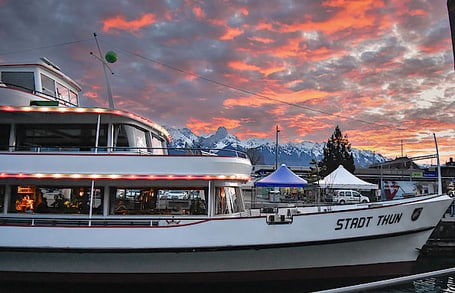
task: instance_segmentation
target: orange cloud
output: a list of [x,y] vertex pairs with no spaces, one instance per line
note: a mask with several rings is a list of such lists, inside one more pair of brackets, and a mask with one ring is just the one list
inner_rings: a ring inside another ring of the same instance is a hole
[[[229,61],[227,64],[229,67],[235,70],[246,71],[254,71],[259,72],[266,77],[273,73],[277,73],[278,72],[287,70],[288,66],[286,63],[281,60],[277,61],[265,61],[258,59],[254,59],[259,61],[261,66],[246,63],[241,61]],[[245,49],[239,49],[238,52],[242,51],[246,53],[250,56],[255,58],[252,53]]]
[[[255,95],[251,95],[240,97],[234,97],[226,99],[223,104],[226,108],[237,107],[235,106],[248,107],[259,107],[263,105],[271,104],[275,104],[281,100],[277,97],[275,92],[264,90],[266,91],[256,93],[259,95],[263,95],[265,97],[260,97]],[[270,97],[270,99],[264,98],[266,97]]]
[[294,103],[299,103],[308,101],[312,100],[319,104],[319,100],[327,98],[331,96],[336,96],[341,94],[341,92],[327,92],[314,89],[307,89],[296,92],[292,92],[284,96],[287,102],[288,101]]
[[409,13],[410,15],[415,16],[419,15],[423,16],[427,14],[424,10],[418,9],[414,9],[416,10],[411,10]]
[[199,7],[194,7],[193,10],[193,12],[196,17],[196,18],[201,19],[205,18],[206,17],[205,13],[203,9]]
[[[398,126],[388,125],[385,120],[382,127],[378,127],[381,123],[376,124],[372,127],[366,126],[364,127],[357,125],[347,130],[342,126],[343,134],[348,134],[353,147],[359,149],[366,149],[374,151],[387,157],[394,158],[404,155],[410,157],[433,154],[435,153],[435,146],[432,131],[437,133],[441,163],[443,163],[448,160],[450,156],[453,156],[453,149],[451,146],[455,143],[454,139],[453,130],[447,131],[447,129],[455,129],[454,123],[447,124],[429,120],[420,120],[416,121],[404,121]],[[433,129],[421,132],[415,129]],[[426,163],[419,160],[417,163]]]
[[84,96],[94,99],[97,99],[98,97],[98,92],[96,91],[85,91],[84,94]]
[[368,108],[374,109],[382,107],[387,104],[387,99],[379,97],[373,97],[367,96],[369,97],[364,97],[359,101],[360,103],[359,107],[364,108],[367,110],[368,110]]
[[125,16],[121,15],[113,16],[115,17],[108,18],[102,21],[103,25],[102,31],[107,33],[111,30],[122,30],[127,31],[131,33],[134,33],[143,28],[149,26],[154,23],[155,23],[156,19],[155,14],[148,13],[137,19],[133,20],[126,20]]
[[271,31],[277,31],[272,27],[274,26],[270,23],[266,22],[260,22],[255,25],[255,29],[258,31],[264,30]]
[[418,46],[419,50],[428,54],[433,54],[445,52],[445,50],[446,50],[452,46],[452,44],[449,37],[444,40],[439,41],[441,42],[434,42],[425,46]]
[[[236,37],[240,35],[244,32],[242,29],[235,27],[230,27],[226,19],[218,18],[211,18],[213,19],[208,19],[206,20],[209,24],[220,27],[224,28],[225,32],[224,33],[219,39],[223,41],[233,40]],[[240,8],[240,13],[245,16],[249,14],[248,10],[245,8]]]
[[294,39],[290,38],[286,41],[288,42],[282,46],[279,47],[274,49],[273,55],[279,57],[284,58],[298,56],[302,54],[302,49],[300,46],[301,39]]
[[325,115],[318,114],[310,115],[304,112],[300,111],[299,112],[295,112],[291,115],[280,115],[279,121],[281,130],[280,135],[280,141],[287,142],[301,142],[307,140],[315,141],[314,139],[321,140],[321,133],[327,133],[327,139],[334,130],[336,123],[327,119]]
[[277,73],[283,71],[285,71],[287,68],[286,64],[278,64],[274,63],[276,64],[270,64],[270,66],[268,67],[263,66],[263,67],[258,69],[258,71],[264,75],[266,77],[270,75],[270,74]]
[[337,57],[344,56],[348,53],[346,50],[339,50],[341,49],[334,50],[324,47],[309,50],[306,45],[302,45],[302,37],[293,37],[295,38],[288,37],[287,42],[282,45],[276,47],[271,51],[264,52],[264,53],[272,55],[276,57],[285,59],[291,57],[297,57],[302,62],[317,61],[324,60]]
[[258,66],[252,65],[239,61],[230,61],[232,62],[228,62],[228,66],[234,69],[235,70],[239,70],[243,71],[252,70],[259,71],[260,69]]
[[250,37],[247,39],[254,41],[262,43],[269,44],[274,42],[274,40],[270,38],[254,37]]
[[340,94],[341,93],[328,92],[311,89],[308,89],[295,92],[293,91],[283,91],[279,93],[269,89],[265,89],[261,92],[256,93],[261,96],[250,95],[243,97],[238,97],[227,99],[223,102],[225,107],[243,106],[248,107],[258,107],[264,105],[270,104],[285,105],[285,107],[290,107],[285,103],[290,103],[295,104],[305,102],[310,102],[317,105],[319,100],[324,99],[328,97]]
[[227,27],[224,35],[220,37],[220,40],[231,40],[240,35],[243,33],[243,30],[239,29],[240,28],[235,28]]
[[216,131],[219,127],[223,126],[230,130],[236,128],[240,126],[240,121],[221,117],[215,117],[208,121],[203,121],[198,119],[190,118],[186,124],[186,127],[190,128],[195,134],[199,135],[203,134],[212,133]]
[[330,0],[323,2],[323,5],[329,9],[335,8],[339,11],[332,17],[324,21],[316,22],[311,21],[311,15],[307,15],[309,21],[303,23],[292,24],[281,26],[280,32],[287,32],[310,31],[316,30],[325,32],[327,34],[332,35],[337,32],[347,29],[362,29],[366,27],[375,25],[375,18],[370,15],[367,12],[374,8],[379,8],[384,7],[384,2],[373,0],[352,1],[336,0]]
[[241,8],[240,10],[242,14],[246,16],[249,15],[249,12],[247,8]]

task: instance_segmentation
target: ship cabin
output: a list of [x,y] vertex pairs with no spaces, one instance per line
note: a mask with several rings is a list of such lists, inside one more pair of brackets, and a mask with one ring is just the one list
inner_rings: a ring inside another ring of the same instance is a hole
[[28,63],[0,64],[0,104],[5,105],[25,106],[36,105],[47,105],[71,107],[75,107],[79,106],[79,95],[81,88],[74,80],[64,74],[59,67],[44,57],[37,62]]
[[0,106],[0,151],[21,152],[27,151],[32,152],[113,152],[167,154],[167,144],[170,140],[170,136],[164,128],[150,120],[129,112],[119,110],[100,108],[83,108],[35,106],[22,107],[10,106]]
[[[90,216],[91,223],[96,223],[96,217],[104,219],[98,223],[105,223],[106,217],[113,221],[138,217],[201,217],[244,213],[244,205],[239,187],[250,178],[251,164],[247,157],[236,154],[229,156],[199,153],[169,154],[168,144],[171,138],[165,129],[149,120],[129,112],[113,109],[34,106],[21,107],[13,106],[0,106],[0,209],[4,222],[25,221],[29,224],[39,218],[46,223],[62,221],[62,225],[69,225],[70,219]],[[133,223],[143,223],[139,220]]]

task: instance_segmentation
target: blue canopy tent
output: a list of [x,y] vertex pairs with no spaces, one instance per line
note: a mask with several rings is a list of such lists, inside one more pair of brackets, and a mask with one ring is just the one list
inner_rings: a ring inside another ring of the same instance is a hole
[[284,163],[278,169],[266,177],[255,182],[255,186],[270,187],[302,187],[307,186],[308,182],[302,178],[301,178],[289,169],[287,167]]

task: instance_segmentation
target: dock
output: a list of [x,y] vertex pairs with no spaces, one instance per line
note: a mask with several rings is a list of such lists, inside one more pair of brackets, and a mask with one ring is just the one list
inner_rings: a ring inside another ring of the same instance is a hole
[[451,256],[455,255],[455,217],[447,213],[444,216],[429,238],[427,242],[424,246],[421,251],[423,255],[432,256]]

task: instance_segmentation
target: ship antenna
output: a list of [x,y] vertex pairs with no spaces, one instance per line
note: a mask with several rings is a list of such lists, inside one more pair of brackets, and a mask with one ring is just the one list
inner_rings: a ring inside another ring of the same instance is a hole
[[436,135],[437,134],[433,133],[435,143],[436,153],[437,163],[438,181],[438,195],[442,195],[442,185],[441,172],[440,161],[438,147],[436,136]]
[[[96,33],[93,33],[95,39],[99,54],[99,56],[94,55],[93,52],[90,52],[91,56],[92,55],[97,59],[103,64],[103,67],[106,85],[107,91],[107,100],[108,98],[109,107],[113,109],[115,108],[113,98],[111,87],[107,72],[109,70],[113,75],[114,73],[113,72],[108,65],[102,58],[102,54]],[[107,53],[111,53],[113,52],[109,52]]]

